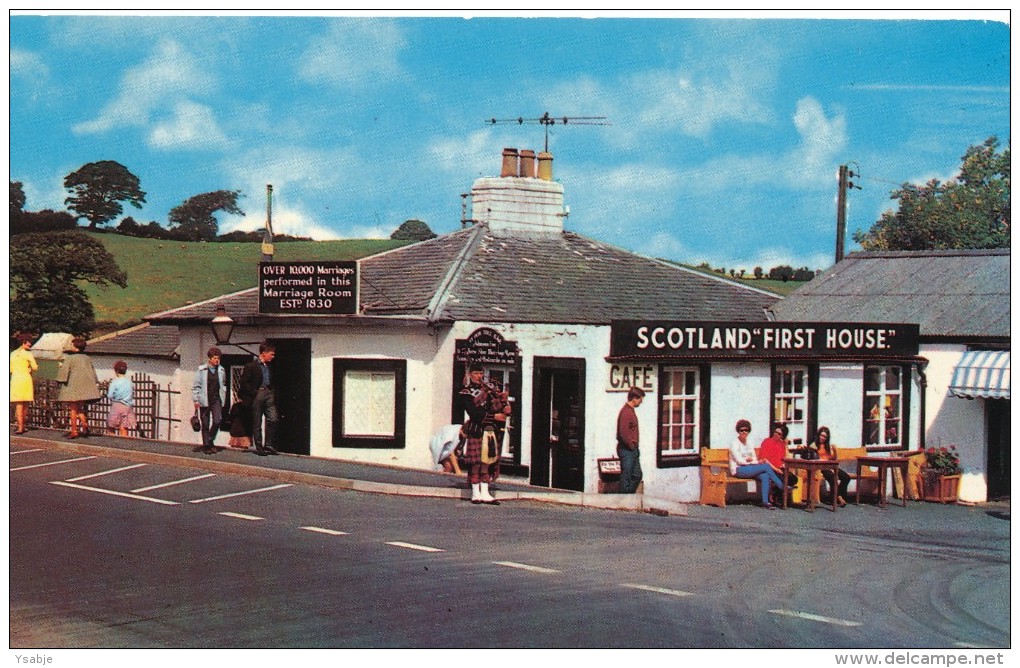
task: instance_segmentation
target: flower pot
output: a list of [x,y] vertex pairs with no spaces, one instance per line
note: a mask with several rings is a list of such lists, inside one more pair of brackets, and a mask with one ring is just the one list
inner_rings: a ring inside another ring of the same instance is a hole
[[959,486],[961,474],[938,476],[928,476],[923,474],[919,476],[919,486],[921,490],[922,499],[926,501],[942,503],[955,503],[958,499]]

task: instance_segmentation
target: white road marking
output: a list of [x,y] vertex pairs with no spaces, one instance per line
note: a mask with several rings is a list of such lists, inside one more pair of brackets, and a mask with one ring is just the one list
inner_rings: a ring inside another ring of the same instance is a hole
[[256,516],[247,515],[238,513],[228,512],[219,512],[220,515],[234,518],[247,520],[252,521],[256,521],[263,520],[264,518]]
[[235,497],[280,489],[292,486],[291,484],[281,484],[268,487],[227,494],[190,501],[190,503],[195,504]]
[[216,474],[209,473],[187,478],[168,482],[131,490],[133,493],[137,493],[157,489],[168,487],[193,481],[211,477],[215,477]]
[[147,466],[143,463],[136,464],[105,471],[73,478],[67,480],[67,482],[75,482],[118,472],[137,468]]
[[396,541],[392,542],[387,542],[386,544],[399,547],[427,552],[441,552],[445,551],[442,549],[431,547]]
[[679,597],[689,596],[693,595],[691,592],[651,586],[639,584],[627,583],[623,583],[619,586],[630,588]]
[[116,496],[155,503],[163,505],[180,505],[176,502],[171,501],[111,490],[104,489],[85,486],[62,481],[51,481],[52,484],[77,489],[96,492]]
[[86,456],[77,458],[32,465],[24,466],[10,469],[10,472],[51,466],[61,464],[93,459],[97,456]]
[[320,533],[330,535],[349,535],[348,532],[341,531],[328,529],[319,527],[309,526],[304,526],[306,527],[301,527],[301,529],[312,532]]
[[11,451],[9,455],[14,455],[44,451],[40,448],[36,448],[34,449],[30,449],[18,451]]
[[504,561],[495,561],[494,564],[539,573],[550,574],[559,573],[560,571],[553,569],[514,562]]
[[855,627],[861,625],[861,623],[835,618],[826,617],[798,611],[794,611],[779,609],[769,610],[770,613],[826,623],[835,625]]

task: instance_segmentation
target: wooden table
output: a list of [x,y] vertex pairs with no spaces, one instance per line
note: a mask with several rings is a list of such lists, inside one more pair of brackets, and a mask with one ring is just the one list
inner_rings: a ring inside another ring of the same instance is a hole
[[[839,467],[839,461],[822,459],[812,460],[793,458],[783,458],[783,477],[784,483],[789,479],[788,471],[799,469],[807,471],[806,490],[806,505],[809,512],[814,511],[815,500],[812,496],[814,477],[816,472],[828,470],[833,472],[833,476],[839,476],[836,472]],[[787,508],[790,491],[789,486],[784,486],[783,501],[783,509]],[[832,510],[835,512],[837,506],[835,493],[832,493]]]
[[[856,503],[860,505],[861,483],[861,473],[863,467],[874,467],[878,469],[879,498],[879,507],[887,507],[885,490],[887,474],[891,469],[897,469],[901,471],[904,482],[907,478],[908,468],[910,459],[906,457],[888,456],[862,456],[857,458],[857,470]],[[902,505],[906,507],[906,495],[905,488],[902,497]]]

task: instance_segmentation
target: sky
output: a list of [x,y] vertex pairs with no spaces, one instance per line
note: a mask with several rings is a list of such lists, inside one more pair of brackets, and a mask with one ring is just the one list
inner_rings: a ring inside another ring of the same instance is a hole
[[966,149],[996,135],[1005,147],[1010,137],[1009,14],[1001,11],[813,15],[760,12],[754,18],[661,12],[648,19],[611,14],[509,16],[403,15],[92,15],[12,13],[10,20],[10,179],[24,183],[27,210],[65,209],[63,177],[90,161],[115,160],[138,176],[147,199],[141,210],[126,204],[123,216],[168,226],[168,211],[193,195],[216,190],[240,190],[244,216],[218,214],[221,233],[265,225],[267,183],[273,185],[273,231],[316,238],[387,238],[406,219],[422,219],[438,235],[461,229],[461,197],[478,177],[499,176],[503,147],[543,150],[546,128],[537,124],[487,124],[485,119],[602,116],[609,125],[554,125],[548,129],[549,148],[570,209],[565,229],[645,255],[723,268],[828,267],[834,262],[838,166],[846,164],[858,175],[847,201],[847,252],[859,249],[851,238],[896,205],[889,194],[902,183],[953,178]]

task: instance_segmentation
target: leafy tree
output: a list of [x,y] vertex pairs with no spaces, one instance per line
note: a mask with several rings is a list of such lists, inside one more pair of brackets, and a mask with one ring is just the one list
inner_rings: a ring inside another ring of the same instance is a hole
[[69,209],[76,212],[79,218],[89,219],[89,228],[93,229],[112,220],[124,210],[121,203],[125,201],[140,209],[145,200],[145,193],[140,188],[140,180],[124,166],[114,161],[99,161],[85,165],[65,177],[64,187],[72,192],[72,196],[64,199]]
[[117,227],[117,233],[128,236],[140,236],[141,226],[130,216],[124,218]]
[[962,159],[959,175],[944,183],[934,179],[921,186],[907,182],[891,193],[891,199],[899,201],[898,211],[885,211],[878,221],[865,233],[858,229],[853,238],[866,250],[910,250],[1008,248],[1010,244],[1010,147],[998,152],[998,139],[993,136],[980,145],[968,148]]
[[23,184],[20,182],[10,181],[9,208],[12,219],[16,214],[20,214],[23,210],[26,203],[26,197],[23,188]]
[[25,211],[18,216],[11,218],[10,235],[38,232],[47,232],[65,230],[72,230],[77,228],[76,219],[66,211],[56,211],[46,209],[37,212]]
[[237,215],[245,215],[243,211],[237,207],[237,199],[241,193],[237,190],[220,190],[196,195],[191,197],[170,211],[169,218],[171,226],[187,240],[212,240],[216,238],[218,230],[218,224],[213,214],[219,211]]
[[408,219],[403,223],[392,233],[390,238],[394,240],[404,240],[421,241],[431,239],[437,236],[429,227],[425,222],[415,219]]
[[758,266],[754,267],[753,272],[755,279],[761,279],[762,275],[763,275],[763,271],[762,267]]
[[110,285],[127,287],[127,277],[101,242],[79,231],[15,235],[11,240],[10,271],[11,286],[10,331],[65,332],[78,335],[87,335],[95,326],[94,312],[87,296],[78,283],[83,281],[106,287]]

